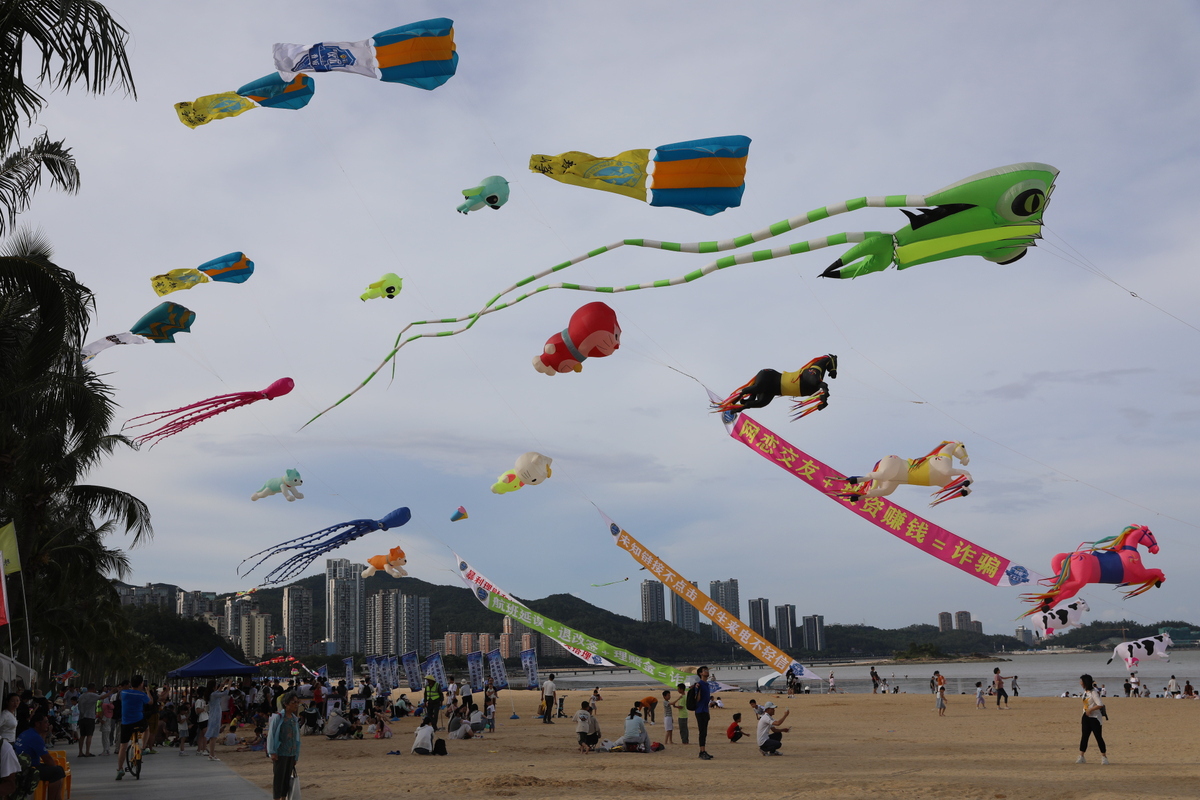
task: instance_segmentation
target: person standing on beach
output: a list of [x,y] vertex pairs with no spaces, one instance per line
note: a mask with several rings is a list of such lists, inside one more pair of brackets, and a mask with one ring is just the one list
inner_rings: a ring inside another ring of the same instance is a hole
[[300,705],[300,699],[296,693],[289,691],[282,698],[282,712],[271,716],[267,739],[266,751],[273,763],[273,800],[285,800],[290,793],[295,767],[299,757],[300,741],[300,730],[297,716]]
[[426,674],[425,679],[424,698],[425,712],[422,725],[427,725],[436,730],[443,697],[441,689],[434,674]]
[[983,686],[981,681],[976,681],[976,709],[985,710],[986,706],[985,694]]
[[78,757],[93,757],[91,747],[96,725],[96,714],[99,703],[100,696],[96,691],[96,684],[88,684],[86,691],[79,695],[78,704],[80,711],[78,749]]
[[946,704],[945,689],[944,685],[938,686],[937,697],[935,704],[936,709],[938,710],[938,716],[943,717],[945,716],[946,708]]
[[1019,697],[1019,687],[1017,681],[1018,676],[1013,675],[1011,685],[1012,689],[1012,697]]
[[1092,678],[1088,673],[1080,676],[1080,684],[1084,691],[1083,700],[1084,710],[1082,718],[1082,733],[1080,745],[1080,755],[1075,763],[1081,764],[1086,763],[1085,755],[1088,745],[1089,737],[1094,736],[1101,755],[1101,764],[1106,765],[1110,763],[1106,754],[1106,746],[1102,734],[1102,719],[1105,714],[1105,707]]
[[1001,676],[999,667],[993,669],[993,682],[995,690],[997,708],[1000,709],[1000,699],[1004,698],[1004,709],[1007,710],[1008,706],[1008,695],[1005,689],[1004,681],[1012,678],[1014,676]]
[[712,760],[713,756],[707,753],[706,746],[711,700],[711,688],[708,682],[709,678],[709,670],[707,666],[701,666],[696,673],[699,679],[689,690],[689,706],[694,695],[694,706],[690,709],[695,715],[698,731],[699,758],[703,760]]
[[208,711],[209,715],[205,737],[208,742],[208,759],[215,761],[220,761],[215,755],[212,745],[220,736],[226,707],[230,694],[227,684],[222,684],[218,689],[210,694],[208,701]]
[[671,692],[665,689],[662,693],[664,710],[663,721],[665,736],[664,744],[669,744],[673,743],[673,733],[674,727],[673,708],[671,702]]
[[829,684],[829,688],[828,690],[830,694],[836,693],[836,683],[833,671],[831,672],[828,680]]
[[677,684],[678,700],[673,704],[676,710],[681,743],[685,745],[689,745],[689,730],[688,719],[689,713],[686,707],[686,694],[687,690],[685,684]]
[[1180,693],[1179,686],[1176,677],[1172,675],[1166,688],[1167,694],[1173,697]]
[[870,669],[870,676],[872,683],[873,690],[872,693],[877,694],[878,692],[880,679],[878,674],[873,666]]
[[544,705],[543,724],[554,724],[552,718],[554,710],[556,687],[554,682],[555,674],[550,674],[549,679],[544,682],[542,686],[542,693]]

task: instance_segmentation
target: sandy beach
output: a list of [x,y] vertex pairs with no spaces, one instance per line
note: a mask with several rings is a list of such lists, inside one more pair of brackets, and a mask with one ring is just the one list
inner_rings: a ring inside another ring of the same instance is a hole
[[[578,753],[573,720],[560,719],[550,727],[535,716],[536,699],[531,691],[501,694],[497,733],[481,740],[449,741],[447,757],[420,757],[410,754],[416,721],[406,719],[392,725],[398,734],[390,740],[330,741],[321,736],[304,737],[298,769],[304,800],[371,800],[375,798],[457,796],[623,798],[641,797],[670,798],[754,797],[773,798],[1012,798],[1195,798],[1200,792],[1200,745],[1196,740],[1200,702],[1154,699],[1108,698],[1110,721],[1103,727],[1112,765],[1102,766],[1093,742],[1086,765],[1076,765],[1082,703],[1076,698],[1016,698],[1008,711],[976,710],[973,696],[950,695],[947,717],[937,717],[932,695],[811,695],[792,698],[746,693],[723,693],[724,709],[714,709],[708,745],[713,761],[698,760],[694,720],[690,746],[677,743],[656,754]],[[754,743],[751,697],[791,710],[781,758],[761,758]],[[622,721],[633,701],[652,692],[648,688],[604,691],[599,716],[603,737],[616,740],[622,732]],[[260,753],[236,753],[221,747],[220,757],[241,775],[270,791],[270,762]],[[734,711],[741,711],[748,738],[731,745],[724,733]],[[660,721],[649,729],[654,742],[665,739]],[[572,691],[566,705],[578,707],[585,694]],[[512,698],[521,719],[510,720]]]

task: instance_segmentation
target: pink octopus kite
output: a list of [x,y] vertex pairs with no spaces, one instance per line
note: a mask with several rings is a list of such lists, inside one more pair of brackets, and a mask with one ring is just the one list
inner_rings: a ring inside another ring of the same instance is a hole
[[[239,392],[212,397],[177,409],[141,415],[130,420],[122,427],[138,427],[167,421],[159,427],[134,439],[136,445],[152,442],[151,446],[204,420],[231,409],[250,404],[264,399],[271,400],[289,393],[294,389],[294,381],[286,376],[274,382],[263,391]],[[150,417],[146,421],[133,424],[134,420]]]

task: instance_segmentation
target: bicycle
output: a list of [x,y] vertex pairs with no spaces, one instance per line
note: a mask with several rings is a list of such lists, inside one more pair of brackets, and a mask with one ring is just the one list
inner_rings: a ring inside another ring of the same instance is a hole
[[137,780],[140,780],[140,773],[142,765],[142,746],[141,742],[142,730],[135,730],[132,734],[129,744],[128,759],[125,770]]

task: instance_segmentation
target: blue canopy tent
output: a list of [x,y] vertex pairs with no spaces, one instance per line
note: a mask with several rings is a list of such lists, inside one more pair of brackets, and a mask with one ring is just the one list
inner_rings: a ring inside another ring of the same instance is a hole
[[168,673],[168,679],[176,679],[253,675],[257,675],[261,672],[257,666],[244,663],[232,657],[220,648],[216,648],[210,652],[179,668]]

